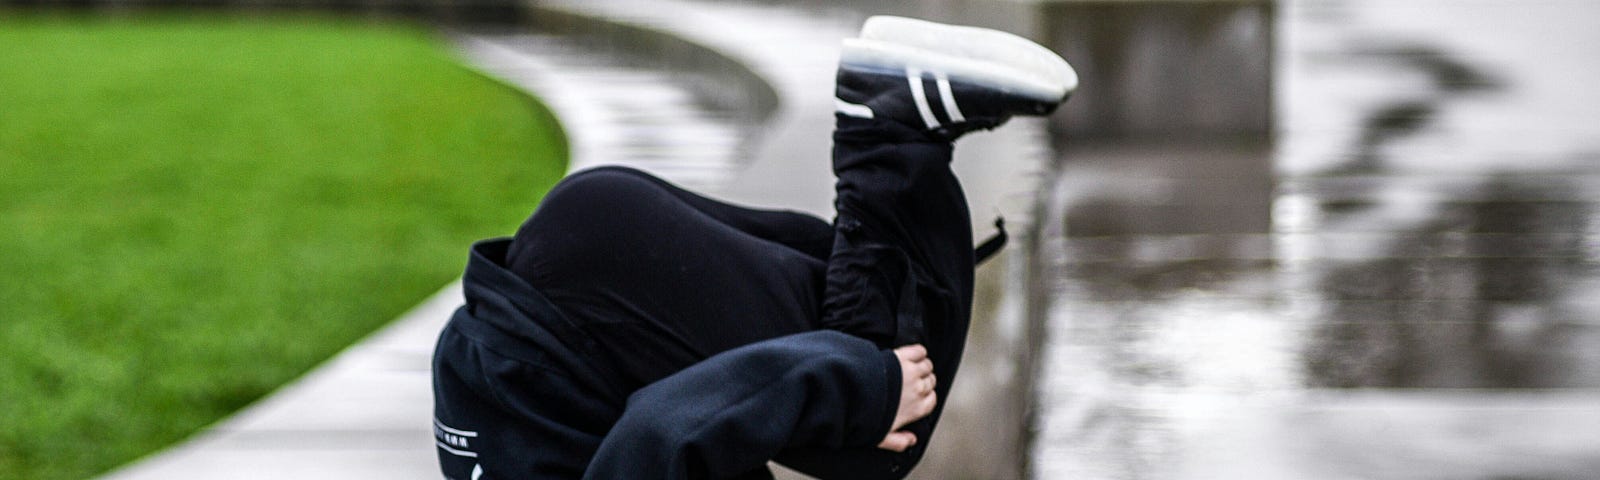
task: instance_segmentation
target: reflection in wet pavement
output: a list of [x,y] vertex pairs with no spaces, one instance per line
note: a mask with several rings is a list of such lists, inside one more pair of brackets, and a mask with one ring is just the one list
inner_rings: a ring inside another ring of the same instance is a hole
[[1032,469],[1034,478],[1600,479],[1600,215],[1600,14],[1600,2],[1569,0],[1382,1],[1296,0],[1278,10],[1277,144],[1076,145],[1067,150],[1051,213],[1061,224],[1047,230],[1043,256],[1053,291]]

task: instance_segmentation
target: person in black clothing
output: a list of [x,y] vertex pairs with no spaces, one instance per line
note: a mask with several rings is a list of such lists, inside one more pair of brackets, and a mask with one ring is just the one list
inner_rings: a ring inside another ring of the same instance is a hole
[[1061,58],[1034,43],[1002,32],[892,17],[873,17],[857,39],[845,40],[837,80],[833,167],[838,180],[834,223],[796,212],[747,209],[699,196],[637,170],[610,166],[574,173],[556,186],[512,238],[482,241],[472,249],[464,279],[466,301],[439,337],[434,363],[435,439],[443,473],[449,479],[560,478],[770,478],[769,460],[821,478],[900,478],[922,456],[959,366],[970,314],[975,257],[967,204],[949,165],[953,140],[970,131],[995,127],[1014,115],[1048,115],[1076,87],[1076,76]]

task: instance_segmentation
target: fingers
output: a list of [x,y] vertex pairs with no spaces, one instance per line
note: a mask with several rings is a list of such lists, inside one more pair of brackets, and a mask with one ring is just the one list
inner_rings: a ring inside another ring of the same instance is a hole
[[929,395],[933,393],[937,384],[935,375],[931,374],[917,380],[915,392],[921,395]]
[[933,373],[933,366],[930,360],[924,359],[923,360],[912,363],[911,362],[909,370],[902,374],[913,378],[919,378],[931,376]]
[[899,409],[889,433],[877,447],[894,452],[903,452],[915,445],[918,441],[914,433],[899,430],[904,426],[931,414],[939,402],[935,390],[937,379],[933,372],[933,366],[924,347],[920,345],[909,345],[893,350],[900,362],[902,371],[902,389]]
[[920,345],[909,345],[895,349],[894,353],[898,358],[902,372],[901,392],[898,409],[889,431],[896,432],[906,425],[929,415],[936,408],[938,401],[936,393],[937,381],[931,360],[927,358],[926,349]]
[[929,387],[928,393],[911,396],[905,396],[896,419],[893,423],[892,430],[896,431],[931,414],[938,405],[938,398]]
[[902,365],[902,377],[907,378],[919,378],[932,375],[933,367],[931,360],[927,356],[927,350],[918,343],[897,348],[893,351]]
[[904,346],[894,349],[894,353],[899,357],[902,362],[914,362],[923,360],[927,358],[927,351],[921,344],[913,344]]
[[938,403],[938,397],[930,391],[929,394],[921,397],[913,404],[911,422],[920,419],[932,413]]
[[903,452],[916,444],[917,439],[914,433],[902,431],[897,431],[889,433],[882,442],[878,445],[878,448],[895,452]]

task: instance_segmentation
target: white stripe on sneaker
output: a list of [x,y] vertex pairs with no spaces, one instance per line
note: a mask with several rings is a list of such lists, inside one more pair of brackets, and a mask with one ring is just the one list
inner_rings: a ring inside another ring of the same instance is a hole
[[866,105],[850,103],[836,97],[835,102],[836,112],[847,116],[866,119],[870,119],[874,118],[874,112]]
[[952,123],[965,123],[964,116],[959,109],[955,101],[950,82],[947,75],[941,72],[935,73],[937,87],[940,95],[943,106]]
[[913,98],[921,116],[929,130],[940,128],[940,124],[933,114],[922,83],[921,77],[922,71],[915,67],[906,67],[906,73]]

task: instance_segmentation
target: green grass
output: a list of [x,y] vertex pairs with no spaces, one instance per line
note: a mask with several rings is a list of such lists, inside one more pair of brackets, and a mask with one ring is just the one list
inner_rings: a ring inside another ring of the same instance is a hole
[[168,445],[272,390],[392,319],[460,274],[470,241],[510,233],[564,170],[565,146],[553,119],[535,101],[463,68],[444,41],[422,28],[308,17],[137,16],[112,19],[0,14],[0,479],[85,478]]

